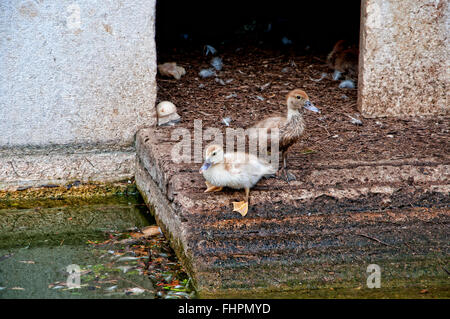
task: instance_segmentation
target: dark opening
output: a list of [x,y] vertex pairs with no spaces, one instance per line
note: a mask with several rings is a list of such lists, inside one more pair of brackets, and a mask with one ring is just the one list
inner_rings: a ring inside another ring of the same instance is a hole
[[222,47],[234,47],[257,46],[261,48],[268,48],[293,51],[298,54],[303,53],[326,53],[330,51],[336,41],[343,39],[354,44],[358,44],[360,21],[360,1],[356,0],[344,1],[275,1],[268,3],[253,1],[171,1],[157,1],[156,35],[158,56],[162,58],[174,51],[191,50],[208,44],[218,48]]

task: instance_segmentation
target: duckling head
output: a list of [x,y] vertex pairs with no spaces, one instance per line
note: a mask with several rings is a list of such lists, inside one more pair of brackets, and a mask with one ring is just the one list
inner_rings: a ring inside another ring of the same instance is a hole
[[208,169],[213,165],[218,164],[223,162],[224,158],[224,153],[223,148],[219,145],[211,145],[207,147],[205,154],[205,161],[201,168],[200,167],[199,173],[202,173]]
[[314,105],[309,99],[308,95],[303,90],[299,89],[295,89],[288,93],[287,97],[288,115],[288,116],[291,115],[295,114],[302,113],[303,109],[304,108],[311,111],[315,112],[320,113],[320,110],[316,107]]

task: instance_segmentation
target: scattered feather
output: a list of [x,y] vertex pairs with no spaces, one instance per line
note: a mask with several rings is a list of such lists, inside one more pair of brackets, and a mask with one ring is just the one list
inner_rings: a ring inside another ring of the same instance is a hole
[[225,97],[227,99],[235,97],[237,97],[237,94],[233,93],[230,94]]
[[346,115],[351,119],[351,123],[357,125],[363,125],[362,121],[360,119],[350,116],[352,115]]
[[338,79],[340,78],[342,73],[340,71],[336,70],[335,70],[332,77],[334,81],[340,80]]
[[228,84],[234,81],[234,79],[229,79],[225,80],[225,83]]
[[260,87],[261,92],[262,91],[269,87],[271,84],[271,82],[267,82],[269,83],[266,83]]
[[166,62],[168,63],[161,64],[157,66],[159,73],[164,76],[169,77],[173,77],[178,80],[183,76],[187,73],[186,72],[184,68],[180,66],[177,66],[175,62]]
[[210,52],[212,54],[210,55],[215,55],[217,51],[215,48],[210,45],[205,45],[205,53],[206,57]]
[[119,261],[130,261],[139,259],[139,257],[133,257],[129,256],[131,257],[122,257],[117,260]]
[[219,71],[221,70],[223,66],[223,62],[221,58],[219,57],[214,57],[211,61],[210,63],[212,67],[213,66],[215,70]]
[[348,96],[344,94],[340,97],[343,99],[348,99]]
[[214,70],[210,69],[203,69],[199,72],[199,76],[203,78],[207,78],[209,77],[216,76],[216,74]]
[[115,286],[112,286],[104,289],[107,291],[112,291],[116,290],[118,286],[117,285],[113,285]]
[[140,288],[136,287],[134,288],[130,288],[125,290],[125,293],[128,294],[141,294],[145,292],[145,289]]
[[286,73],[287,73],[291,70],[290,69],[289,67],[284,67],[281,71],[281,72]]
[[355,85],[353,81],[349,80],[344,80],[346,81],[342,81],[339,85],[339,88],[347,88],[354,89],[355,87]]
[[310,77],[310,81],[311,80],[315,82],[319,82],[323,80],[323,79],[327,77],[327,73],[321,73],[321,75],[319,79],[314,79]]
[[205,84],[201,83],[201,85],[200,83],[198,87],[200,88],[204,88],[205,86]]
[[293,44],[292,43],[292,41],[285,36],[281,39],[281,42],[285,45]]
[[257,99],[261,101],[264,101],[265,100],[264,97],[257,95],[259,96],[256,96]]
[[222,85],[225,85],[225,83],[222,79],[218,78],[215,78],[215,82],[216,82]]
[[227,126],[229,126],[232,119],[230,117],[226,117],[222,119],[222,122]]

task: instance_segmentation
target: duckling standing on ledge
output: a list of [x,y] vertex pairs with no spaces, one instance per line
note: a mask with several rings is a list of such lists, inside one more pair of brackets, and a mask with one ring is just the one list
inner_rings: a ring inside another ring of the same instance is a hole
[[352,46],[348,46],[344,40],[339,40],[334,46],[332,51],[329,54],[327,58],[327,63],[329,67],[335,71],[333,75],[333,80],[338,80],[343,73],[346,77],[346,79],[356,79],[358,72],[358,68],[359,48]]
[[[295,180],[295,176],[287,171],[287,153],[290,147],[298,141],[303,134],[305,127],[305,123],[303,119],[303,108],[307,109],[311,111],[320,113],[320,110],[311,103],[307,94],[302,89],[295,89],[288,93],[286,102],[287,104],[287,117],[270,117],[263,120],[254,125],[252,128],[261,128],[265,129],[255,133],[260,135],[260,139],[262,134],[266,134],[266,140],[271,129],[278,128],[279,130],[279,149],[282,153],[283,162],[283,166],[282,170],[284,173],[287,181]],[[256,138],[256,135],[250,135],[250,138]],[[266,145],[270,145],[269,140]]]
[[245,201],[237,202],[233,202],[234,210],[238,212],[244,217],[248,211],[249,191],[263,176],[272,175],[277,171],[272,166],[252,154],[237,152],[224,153],[223,148],[218,145],[210,145],[206,150],[206,158],[204,163],[199,172],[203,175],[206,181],[207,188],[205,192],[221,191],[223,187],[229,187],[235,189],[245,189]]

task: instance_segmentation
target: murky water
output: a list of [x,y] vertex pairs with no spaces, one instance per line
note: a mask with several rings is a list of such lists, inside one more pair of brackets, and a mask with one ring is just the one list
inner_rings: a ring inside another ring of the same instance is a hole
[[154,225],[155,221],[140,197],[138,195],[113,197],[90,203],[67,203],[56,200],[50,200],[31,207],[18,205],[0,209],[0,298],[192,298],[192,293],[188,287],[188,279],[163,236],[159,235],[134,240],[130,234],[139,234],[139,230],[150,225]]

